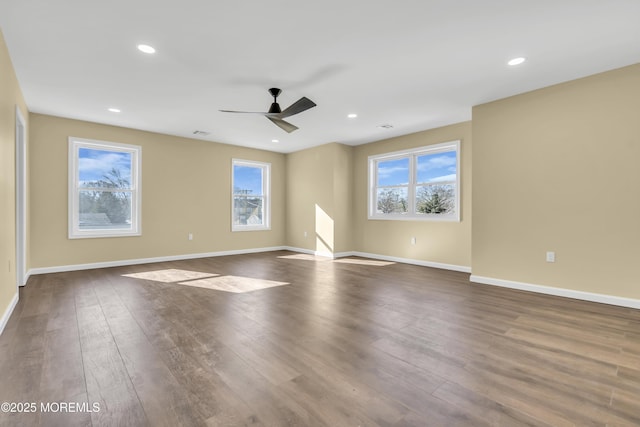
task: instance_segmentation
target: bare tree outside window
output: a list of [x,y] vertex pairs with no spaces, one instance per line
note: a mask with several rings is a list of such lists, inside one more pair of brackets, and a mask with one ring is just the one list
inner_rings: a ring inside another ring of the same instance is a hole
[[460,164],[460,141],[451,141],[417,148],[369,156],[368,161],[369,180],[368,219],[401,220],[431,220],[460,221],[460,179],[459,172]]
[[[118,169],[112,168],[107,174],[103,175],[102,179],[95,181],[83,182],[81,186],[79,197],[80,217],[80,228],[87,228],[116,226],[120,227],[130,223],[131,219],[131,199],[130,194],[127,190],[131,188],[129,180],[122,176],[122,172]],[[117,189],[121,189],[124,191],[113,191]]]
[[418,188],[416,200],[416,206],[417,212],[425,214],[449,214],[454,212],[455,208],[455,188],[451,185],[431,185]]
[[407,212],[407,206],[406,191],[400,191],[397,189],[386,189],[378,191],[377,202],[377,210],[382,213],[386,214],[397,213],[403,213]]

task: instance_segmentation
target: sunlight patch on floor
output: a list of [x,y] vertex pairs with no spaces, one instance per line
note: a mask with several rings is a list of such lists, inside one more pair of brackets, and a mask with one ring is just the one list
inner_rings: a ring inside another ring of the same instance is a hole
[[281,282],[262,279],[234,276],[220,276],[218,277],[211,277],[202,279],[192,280],[184,282],[179,282],[178,284],[183,285],[236,293],[241,293],[281,286],[288,285],[291,283],[285,282]]
[[291,283],[244,277],[227,275],[223,276],[213,273],[208,273],[176,269],[167,269],[165,270],[157,270],[137,273],[125,274],[122,276],[138,279],[208,289],[236,293],[243,293],[252,291],[287,285]]
[[199,279],[210,277],[219,276],[218,274],[200,272],[177,269],[167,269],[163,270],[159,270],[128,274],[122,276],[140,279],[168,283],[178,282],[190,280]]

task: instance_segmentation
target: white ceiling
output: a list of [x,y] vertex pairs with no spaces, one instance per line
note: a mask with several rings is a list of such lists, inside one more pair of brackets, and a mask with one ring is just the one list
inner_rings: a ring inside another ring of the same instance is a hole
[[[330,142],[355,145],[468,120],[474,105],[615,68],[640,62],[640,0],[325,0],[321,1],[289,0],[164,0],[1,0],[0,22],[29,111],[281,152],[290,152]],[[301,129],[289,135],[261,116],[221,113],[219,109],[266,111],[271,101],[267,88],[283,88],[279,101],[283,108],[305,95],[319,106],[287,119]],[[138,43],[151,44],[158,52],[148,56],[135,49]],[[506,66],[507,59],[524,55],[528,61],[517,67]],[[195,130],[211,132],[206,138],[193,136]],[[108,107],[118,107],[122,113],[108,113]],[[358,119],[347,119],[347,113],[358,113]],[[393,129],[380,129],[382,124],[393,124]]]

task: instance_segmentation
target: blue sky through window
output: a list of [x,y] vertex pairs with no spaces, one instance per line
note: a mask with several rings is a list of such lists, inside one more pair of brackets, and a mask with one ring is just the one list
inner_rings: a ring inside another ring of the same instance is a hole
[[394,160],[382,161],[378,163],[378,186],[407,185],[409,181],[409,157]]
[[131,169],[132,157],[131,153],[115,151],[101,150],[85,148],[79,148],[78,159],[79,181],[84,182],[101,180],[114,168],[120,170],[121,176],[131,184]]
[[233,171],[234,175],[233,179],[234,181],[234,191],[238,190],[249,190],[251,195],[262,195],[262,168],[256,167],[238,165],[234,165]]
[[[451,181],[456,179],[456,152],[454,151],[418,155],[416,168],[417,178],[417,183],[431,183],[436,182]],[[389,186],[408,185],[409,181],[409,157],[378,162],[378,186]]]
[[456,152],[453,151],[448,152],[422,155],[417,157],[417,182],[420,183],[434,182],[451,181],[456,179]]

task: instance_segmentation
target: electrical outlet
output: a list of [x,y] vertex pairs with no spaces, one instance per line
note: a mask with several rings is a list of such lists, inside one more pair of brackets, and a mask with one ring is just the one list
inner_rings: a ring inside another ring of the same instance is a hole
[[188,233],[188,240],[191,241],[193,240],[193,233]]
[[546,253],[546,262],[553,263],[555,262],[555,252],[549,251],[547,252]]
[[417,240],[416,241],[416,237],[411,237],[411,244],[414,245],[415,245]]
[[307,238],[308,233],[306,232],[308,231],[304,231],[304,238]]

